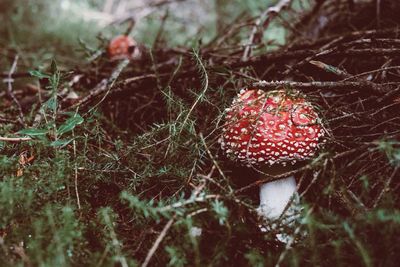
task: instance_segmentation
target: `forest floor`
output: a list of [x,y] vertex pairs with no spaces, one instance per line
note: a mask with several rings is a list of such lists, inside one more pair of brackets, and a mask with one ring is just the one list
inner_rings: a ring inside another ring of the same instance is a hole
[[[112,38],[101,36],[98,48],[85,41],[65,48],[59,60],[50,60],[52,52],[31,45],[22,48],[9,38],[6,46],[1,47],[0,159],[0,266],[333,266],[397,266],[400,258],[400,38],[400,3],[396,1],[311,1],[308,7],[301,6],[302,1],[281,0],[253,16],[239,16],[224,27],[215,28],[215,36],[184,44],[168,42],[168,10],[154,33],[152,45],[136,45],[141,57],[112,60],[107,47]],[[267,178],[260,176],[260,170],[249,168],[227,158],[218,142],[224,125],[226,109],[240,90],[246,88],[267,90],[299,90],[317,109],[327,134],[318,155],[287,172]],[[302,209],[294,226],[285,225],[282,220],[262,223],[257,213],[259,184],[290,175],[295,175]],[[134,35],[136,26],[128,20],[120,24],[120,34]],[[259,224],[279,225],[268,232],[261,232]],[[277,237],[277,233],[285,233],[292,240],[284,244]],[[70,60],[65,53],[78,53],[79,57]]]

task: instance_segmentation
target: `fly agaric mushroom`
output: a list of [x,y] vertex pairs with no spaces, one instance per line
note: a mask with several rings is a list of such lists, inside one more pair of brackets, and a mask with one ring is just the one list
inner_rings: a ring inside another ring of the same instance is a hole
[[108,54],[111,60],[128,59],[136,59],[140,58],[141,54],[141,52],[135,40],[130,37],[126,35],[120,35],[111,40],[108,46]]
[[[290,166],[296,163],[313,157],[318,149],[320,140],[324,133],[319,117],[313,106],[295,91],[288,93],[282,90],[276,90],[267,93],[261,90],[252,89],[250,90],[242,90],[234,100],[231,106],[226,109],[225,123],[223,129],[223,133],[219,140],[222,148],[227,156],[250,167],[258,167],[265,174],[272,175],[281,174],[287,172]],[[266,219],[274,220],[280,217],[291,199],[296,192],[296,184],[294,176],[265,183],[260,186],[260,206],[258,210],[259,214]]]

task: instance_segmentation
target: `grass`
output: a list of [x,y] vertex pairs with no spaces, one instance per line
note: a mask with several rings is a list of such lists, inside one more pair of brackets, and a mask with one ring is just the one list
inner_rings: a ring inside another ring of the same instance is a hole
[[[48,10],[30,14],[16,0],[2,16],[13,19],[1,31],[8,32],[7,46],[2,51],[11,56],[21,50],[23,68],[35,71],[29,82],[46,86],[42,101],[37,100],[25,112],[26,126],[18,124],[16,106],[3,100],[1,114],[0,136],[29,135],[33,140],[22,142],[0,142],[0,266],[136,266],[146,262],[154,266],[398,266],[400,219],[397,173],[399,165],[400,143],[396,138],[385,138],[384,134],[374,141],[353,138],[353,142],[365,142],[369,146],[358,155],[337,157],[349,144],[339,139],[333,139],[296,179],[303,181],[300,188],[303,211],[295,229],[282,226],[284,232],[297,235],[298,241],[290,248],[276,240],[276,232],[260,233],[256,211],[258,199],[257,187],[239,191],[250,183],[243,177],[257,177],[257,173],[227,160],[219,150],[217,140],[223,120],[223,112],[241,86],[238,77],[247,84],[253,81],[223,66],[216,68],[201,50],[186,50],[191,54],[174,55],[176,64],[166,69],[156,63],[168,61],[155,50],[151,58],[139,68],[134,65],[123,66],[112,93],[103,101],[101,97],[85,107],[66,111],[59,95],[74,76],[81,74],[85,77],[72,88],[82,96],[102,80],[109,78],[115,67],[101,57],[89,64],[76,49],[76,37],[80,31],[93,33],[85,42],[94,41],[97,31],[78,26],[79,20],[67,25],[55,24],[42,31],[54,18],[45,18],[31,29],[38,32],[26,43],[20,42],[28,27],[22,16],[49,15]],[[157,79],[123,85],[124,80],[145,73],[155,74]],[[238,2],[249,15],[261,10],[261,1]],[[311,99],[318,102],[324,115],[331,116],[319,93],[311,92]],[[334,102],[341,112],[347,112],[353,98],[349,97]],[[226,46],[248,37],[244,29],[227,41]],[[71,53],[72,59],[55,61],[47,60],[55,54]],[[173,45],[190,44],[194,40],[183,33]],[[177,27],[163,33],[166,40],[182,27],[172,18],[171,24]],[[350,133],[340,129],[340,123],[330,122],[338,138]],[[148,32],[147,38],[154,40],[160,24],[155,23]],[[9,56],[0,63],[6,70],[12,60]],[[258,75],[257,71],[249,68],[245,75]],[[13,83],[16,92],[26,83]],[[19,10],[15,16],[9,14],[14,6]],[[281,73],[281,64],[276,64],[274,71]],[[49,37],[50,43],[39,42],[44,37]],[[265,47],[260,47],[255,53],[265,53]],[[39,1],[29,8],[50,2]],[[43,49],[36,49],[35,43],[43,45]],[[85,63],[78,68],[73,67],[79,62]],[[207,40],[214,39],[208,32]],[[363,147],[355,143],[354,149]],[[54,48],[53,42],[61,44]],[[170,74],[164,79],[162,73]]]

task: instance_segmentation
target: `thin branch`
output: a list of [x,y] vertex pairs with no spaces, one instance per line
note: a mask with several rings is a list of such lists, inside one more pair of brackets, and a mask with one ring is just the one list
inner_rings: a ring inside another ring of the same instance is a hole
[[171,218],[164,227],[160,234],[157,238],[150,250],[149,250],[144,262],[143,263],[141,266],[144,267],[148,266],[151,259],[154,254],[162,241],[166,235],[168,231],[173,224],[175,219],[173,218]]
[[13,73],[15,73],[17,66],[17,64],[19,57],[17,54],[15,57],[7,78],[3,80],[8,85],[7,89],[8,94],[12,99],[15,104],[16,105],[19,112],[19,118],[22,125],[25,126],[24,118],[24,114],[23,113],[22,108],[18,100],[15,96],[13,92],[12,84],[14,81],[14,79],[12,77]]
[[273,81],[269,82],[265,81],[260,81],[253,84],[255,86],[265,88],[270,88],[285,87],[301,89],[339,89],[348,90],[369,91],[375,94],[382,94],[382,85],[373,83],[367,81],[363,82],[362,81],[356,82],[350,82],[344,81],[346,82],[327,81],[322,82],[318,81],[314,82],[305,82],[283,81]]
[[293,0],[280,0],[276,5],[268,8],[259,16],[255,22],[250,35],[249,39],[242,56],[242,61],[246,61],[251,54],[251,49],[255,41],[255,38],[260,26],[263,25],[263,29],[261,30],[265,30],[269,25],[272,20],[283,10],[289,7],[292,1]]
[[33,139],[29,137],[0,137],[0,141],[11,142],[15,142],[30,141]]
[[77,159],[77,158],[75,134],[73,130],[73,150],[74,162],[74,184],[75,194],[76,196],[78,209],[81,210],[81,206],[79,194],[78,185],[78,166],[76,161]]
[[105,94],[101,100],[89,110],[92,110],[98,106],[101,102],[103,102],[113,87],[115,82],[118,78],[125,67],[127,67],[130,61],[127,59],[121,61],[113,71],[108,79],[104,79],[97,84],[90,92],[89,94],[80,100],[76,103],[69,107],[70,109],[74,109],[85,105],[92,101],[95,98],[100,95],[104,93]]
[[208,89],[209,80],[208,79],[208,75],[205,67],[199,55],[194,50],[194,53],[193,53],[198,64],[200,68],[200,70],[204,76],[203,90],[202,91],[196,99],[192,106],[191,107],[182,123],[181,128],[179,134],[179,136],[182,132],[186,123],[190,116],[192,112],[201,99],[205,94]]
[[382,189],[379,194],[375,201],[374,200],[373,208],[376,208],[383,196],[385,192],[389,191],[390,185],[391,182],[396,175],[399,169],[399,166],[396,166],[391,175],[386,181],[383,188]]

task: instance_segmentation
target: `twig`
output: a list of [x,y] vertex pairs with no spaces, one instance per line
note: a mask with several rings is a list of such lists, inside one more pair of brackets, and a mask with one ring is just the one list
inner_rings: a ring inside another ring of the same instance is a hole
[[130,61],[128,59],[124,59],[126,60],[121,61],[118,65],[113,71],[111,75],[108,79],[104,79],[100,82],[90,91],[89,95],[86,96],[73,105],[68,108],[73,109],[80,107],[87,104],[93,100],[93,99],[102,94],[105,93],[103,97],[97,104],[93,106],[90,110],[92,110],[98,106],[107,96],[111,89],[112,89],[115,82],[123,70],[128,65]]
[[230,193],[234,192],[229,184],[229,183],[227,178],[220,167],[214,156],[213,156],[206,143],[204,137],[202,133],[199,134],[199,135],[204,147],[206,150],[206,151],[213,163],[213,167],[214,165],[218,171],[223,179],[227,182],[227,185]]
[[391,35],[393,38],[397,38],[399,31],[398,27],[394,28],[388,28],[380,30],[381,29],[369,30],[355,31],[347,33],[344,36],[343,33],[335,35],[324,37],[311,41],[309,39],[303,40],[290,46],[290,50],[297,50],[304,49],[310,47],[319,47],[326,43],[330,43],[334,40],[340,38],[340,41],[345,41],[347,40],[364,38],[368,37],[383,36]]
[[400,56],[400,49],[394,48],[373,48],[371,49],[349,49],[341,51],[332,50],[328,50],[320,52],[318,51],[306,49],[307,50],[282,51],[267,53],[258,57],[254,57],[244,61],[240,59],[240,61],[235,62],[230,65],[230,68],[238,68],[255,65],[262,63],[269,62],[269,64],[276,62],[280,62],[300,58],[307,57],[295,65],[291,67],[282,74],[286,75],[295,68],[298,68],[302,66],[307,62],[313,59],[318,58],[337,56],[346,56],[361,57],[370,56],[368,57],[377,56]]
[[352,90],[350,89],[361,91],[365,90],[371,92],[375,94],[381,94],[382,90],[378,84],[373,83],[365,81],[366,82],[346,82],[348,81],[343,82],[339,81],[339,82],[334,81],[320,82],[319,81],[313,82],[305,82],[283,81],[273,81],[269,82],[265,81],[260,81],[253,84],[255,86],[265,88],[270,88],[285,87],[303,89],[337,89]]
[[374,200],[373,208],[376,208],[379,202],[383,196],[385,192],[387,192],[389,189],[390,184],[393,179],[396,175],[397,171],[399,170],[399,166],[396,166],[391,175],[386,181],[383,188],[382,189],[379,194],[375,201]]
[[33,139],[29,137],[0,137],[0,141],[11,142],[15,142],[30,141]]
[[203,208],[196,210],[192,212],[187,215],[187,218],[190,218],[194,216],[202,213],[208,211],[208,208]]
[[313,65],[318,67],[318,68],[322,69],[327,72],[332,73],[342,78],[350,78],[353,76],[348,73],[338,68],[331,65],[329,65],[320,61],[312,60],[308,62]]
[[344,37],[343,36],[339,36],[329,42],[318,49],[318,51],[315,51],[315,53],[308,55],[307,58],[304,59],[296,63],[288,68],[287,69],[283,74],[285,76],[289,74],[289,72],[300,67],[304,65],[308,62],[316,58],[318,54],[320,54],[329,49],[338,43],[343,40]]
[[207,200],[208,199],[217,199],[221,198],[221,195],[217,195],[214,194],[210,195],[200,196],[196,197],[194,194],[195,197],[192,197],[184,201],[178,202],[162,207],[157,210],[160,212],[164,212],[169,210],[174,209],[185,206],[186,205],[198,202],[203,202]]
[[118,83],[121,83],[122,85],[126,85],[140,80],[150,78],[154,78],[154,79],[158,77],[154,74],[148,74],[144,75],[135,77],[128,78]]
[[281,179],[287,177],[291,176],[300,172],[311,169],[311,167],[309,164],[305,166],[295,170],[289,171],[279,175],[273,176],[268,176],[268,177],[264,179],[258,180],[246,186],[240,188],[234,191],[234,194],[240,193],[245,191],[249,189],[260,185],[265,183]]
[[303,66],[308,62],[309,62],[313,59],[330,55],[351,56],[364,55],[386,53],[392,53],[396,54],[398,51],[391,49],[374,48],[364,49],[347,49],[355,45],[366,44],[371,44],[374,42],[379,42],[383,44],[388,43],[386,44],[396,43],[399,41],[395,39],[359,39],[355,41],[351,41],[346,43],[339,43],[346,38],[342,36],[340,36],[335,39],[322,47],[312,55],[311,55],[290,67],[282,74],[287,75],[291,70],[298,69]]
[[389,67],[384,67],[379,69],[363,72],[355,75],[351,75],[351,76],[341,81],[345,81],[357,78],[363,76],[379,72],[389,71],[388,70],[400,69],[400,66],[391,66]]
[[[398,48],[367,48],[365,49],[349,49],[342,51],[333,52],[329,55],[351,56],[368,56],[366,55],[373,56],[399,56],[400,54],[400,49]],[[317,56],[323,56],[321,55],[323,54],[319,55]]]
[[[297,169],[283,173],[279,175],[272,176],[272,175],[264,179],[258,180],[246,186],[240,188],[234,191],[234,194],[240,193],[249,189],[253,187],[258,186],[267,182],[278,180],[282,178],[288,177],[304,171],[312,169],[314,167],[310,164],[309,164]],[[342,158],[360,150],[365,149],[369,146],[374,144],[371,143],[367,144],[361,145],[355,148],[342,152],[336,154],[332,156],[332,159],[337,159]]]
[[166,235],[168,231],[173,224],[175,219],[173,218],[171,218],[164,227],[151,248],[148,253],[145,259],[145,260],[141,266],[144,267],[148,266],[149,263],[152,257],[156,251],[162,241]]
[[74,163],[74,184],[75,194],[76,196],[78,209],[81,210],[81,206],[79,194],[78,185],[78,166],[76,161],[77,159],[76,147],[76,143],[74,131],[73,132],[73,147]]
[[204,76],[204,80],[203,89],[202,91],[196,99],[192,106],[191,107],[182,123],[181,128],[179,132],[179,136],[181,134],[187,121],[189,118],[192,112],[201,99],[205,94],[208,89],[209,80],[208,79],[208,75],[205,67],[199,55],[194,50],[194,55],[196,60],[199,65],[200,70]]
[[15,73],[17,66],[17,64],[19,57],[17,54],[15,57],[7,78],[3,80],[8,85],[7,89],[9,89],[7,91],[9,95],[12,99],[13,101],[16,105],[19,112],[20,121],[23,126],[25,126],[24,118],[24,114],[23,113],[22,108],[18,100],[13,93],[12,84],[14,81],[14,79],[12,77],[13,73]]
[[269,25],[273,18],[274,18],[284,9],[288,8],[293,0],[280,0],[276,5],[268,8],[258,17],[252,29],[249,39],[248,43],[245,48],[242,58],[242,61],[246,61],[250,55],[252,46],[254,44],[254,40],[259,28],[262,23],[263,25],[263,30],[265,30]]
[[380,90],[384,90],[385,89],[381,89],[379,85],[370,81],[364,80],[348,73],[347,72],[340,69],[331,65],[326,64],[320,61],[311,60],[309,63],[318,67],[326,71],[327,72],[332,73],[343,79],[342,82],[347,80],[352,79],[359,82],[363,84],[367,84],[378,91]]
[[9,119],[5,118],[0,115],[0,122],[7,123],[15,123],[16,121]]

